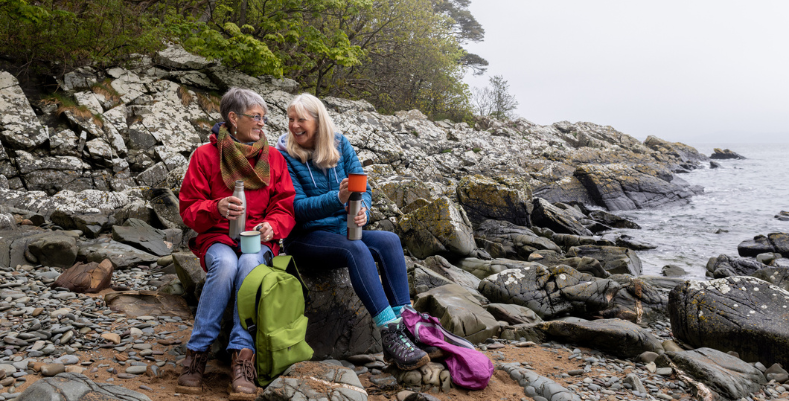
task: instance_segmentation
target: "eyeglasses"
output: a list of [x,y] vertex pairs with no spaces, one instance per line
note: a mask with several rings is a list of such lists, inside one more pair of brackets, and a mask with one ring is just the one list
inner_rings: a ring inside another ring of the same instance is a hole
[[242,113],[238,113],[241,115],[246,116],[253,119],[254,120],[259,123],[260,122],[262,121],[266,125],[268,121],[268,117],[267,116],[255,115],[251,115]]

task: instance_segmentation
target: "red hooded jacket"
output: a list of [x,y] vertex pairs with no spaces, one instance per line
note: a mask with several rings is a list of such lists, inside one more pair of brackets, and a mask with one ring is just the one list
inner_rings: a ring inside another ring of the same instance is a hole
[[[209,247],[217,242],[236,247],[236,242],[229,237],[229,221],[219,213],[217,205],[223,198],[231,196],[233,191],[226,186],[221,176],[219,152],[216,146],[217,139],[215,134],[211,134],[210,143],[198,147],[192,156],[179,193],[180,214],[185,224],[197,232],[198,236],[190,241],[189,246],[193,253],[199,257],[203,269],[207,270],[205,263],[205,255]],[[293,204],[295,193],[285,159],[274,147],[268,146],[268,157],[270,168],[270,182],[268,186],[255,190],[246,189],[245,194],[247,206],[246,230],[251,230],[260,223],[268,222],[273,229],[273,238],[264,244],[270,247],[276,256],[279,251],[279,239],[286,238],[295,225]],[[248,159],[253,166],[262,152]]]

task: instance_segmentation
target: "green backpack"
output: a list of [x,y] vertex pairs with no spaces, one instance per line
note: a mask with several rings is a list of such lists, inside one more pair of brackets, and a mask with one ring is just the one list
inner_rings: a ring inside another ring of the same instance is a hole
[[[305,304],[304,290],[294,262],[291,256],[280,255],[272,259],[273,268],[261,263],[244,280],[238,292],[238,311],[241,325],[252,334],[255,340],[256,354],[257,381],[258,385],[265,387],[292,364],[312,358],[313,350],[305,341],[308,319],[304,316]],[[296,276],[285,272],[291,268]]]

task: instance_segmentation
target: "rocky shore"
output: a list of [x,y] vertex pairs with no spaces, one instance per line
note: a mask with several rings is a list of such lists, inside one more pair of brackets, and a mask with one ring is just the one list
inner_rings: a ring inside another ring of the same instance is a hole
[[[674,175],[702,167],[710,160],[689,146],[649,137],[644,143],[604,125],[562,122],[543,127],[522,119],[508,122],[480,119],[474,126],[429,120],[416,110],[381,116],[367,102],[326,98],[333,119],[355,147],[375,189],[370,228],[397,232],[405,248],[413,307],[438,317],[447,329],[470,340],[498,366],[492,382],[486,390],[472,393],[453,386],[450,372],[438,361],[417,371],[401,372],[383,363],[378,332],[351,287],[346,269],[326,271],[318,266],[299,266],[313,295],[305,313],[311,321],[306,338],[315,351],[315,360],[297,364],[263,391],[257,399],[458,400],[771,399],[786,398],[789,331],[788,234],[771,232],[740,243],[737,256],[712,257],[707,266],[709,282],[686,281],[679,277],[643,276],[637,250],[652,248],[635,237],[607,234],[613,228],[640,228],[612,212],[680,203],[703,191]],[[175,394],[176,363],[183,357],[205,274],[185,245],[195,234],[179,218],[177,193],[191,152],[207,140],[208,130],[219,119],[217,94],[234,85],[258,90],[270,104],[269,144],[286,130],[285,108],[298,87],[294,81],[249,76],[172,48],[152,60],[142,58],[128,66],[103,70],[87,67],[66,74],[59,84],[64,94],[57,98],[29,99],[11,74],[0,72],[0,351],[0,400],[81,399],[136,400],[225,399],[229,373],[222,337],[215,344],[204,395]],[[86,271],[79,280],[62,272]]]

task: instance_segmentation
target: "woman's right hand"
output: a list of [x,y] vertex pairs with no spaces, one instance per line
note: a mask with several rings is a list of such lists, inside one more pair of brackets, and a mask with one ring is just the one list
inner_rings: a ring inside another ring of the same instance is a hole
[[339,199],[343,204],[347,203],[350,197],[351,193],[348,189],[349,179],[345,178],[341,181],[339,189]]
[[229,196],[220,200],[217,205],[219,213],[224,217],[230,220],[236,220],[244,211],[243,205],[242,201],[238,198],[233,196]]

